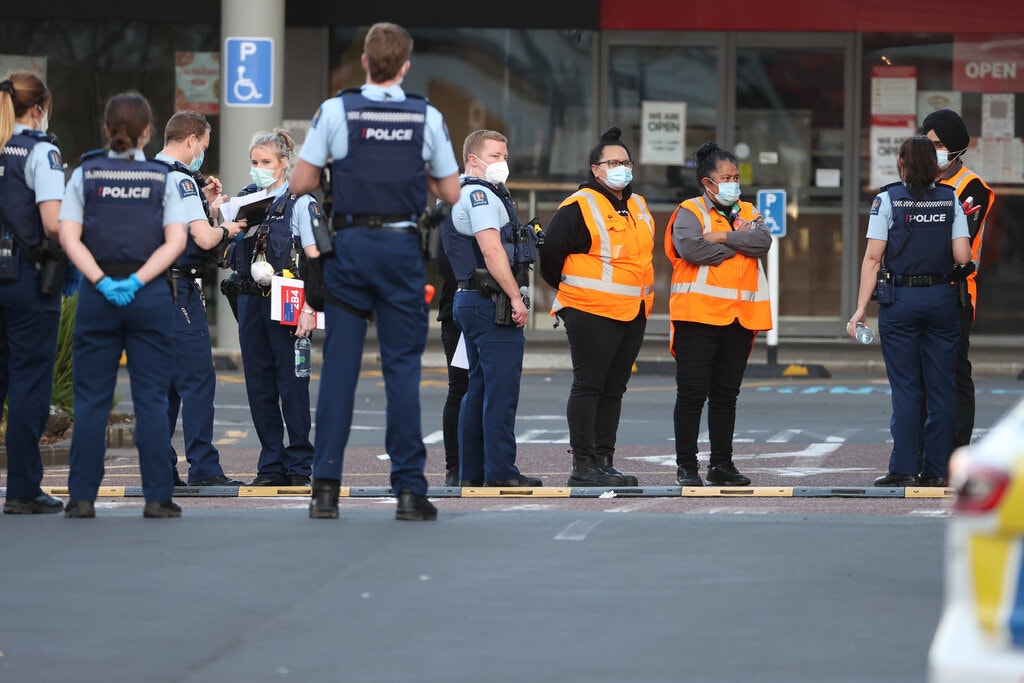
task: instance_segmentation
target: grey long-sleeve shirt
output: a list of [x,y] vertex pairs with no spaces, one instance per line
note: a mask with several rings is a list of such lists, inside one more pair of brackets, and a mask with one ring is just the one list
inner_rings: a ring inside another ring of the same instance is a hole
[[[681,258],[694,265],[717,265],[739,253],[755,258],[764,256],[771,247],[771,236],[760,214],[755,214],[754,221],[758,226],[752,230],[728,231],[725,245],[707,241],[703,236],[704,227],[697,216],[689,210],[683,209],[678,212],[672,228],[673,232],[672,238],[675,249]],[[706,193],[703,198],[712,216],[716,213],[715,205]],[[724,220],[729,220],[723,215]]]

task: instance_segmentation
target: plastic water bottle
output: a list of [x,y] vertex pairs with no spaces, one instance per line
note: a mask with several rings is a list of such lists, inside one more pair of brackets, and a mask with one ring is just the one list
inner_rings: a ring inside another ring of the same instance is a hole
[[311,342],[309,337],[297,337],[294,345],[295,359],[295,377],[309,377],[311,374]]
[[875,337],[875,332],[870,328],[861,323],[861,322],[856,323],[855,335],[857,340],[863,344],[868,344],[872,343]]

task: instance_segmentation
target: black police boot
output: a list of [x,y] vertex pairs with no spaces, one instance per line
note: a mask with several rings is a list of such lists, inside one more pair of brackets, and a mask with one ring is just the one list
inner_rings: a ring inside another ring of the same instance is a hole
[[395,516],[397,520],[412,521],[431,521],[437,519],[437,510],[433,504],[429,502],[427,496],[414,494],[411,489],[401,489],[398,494],[398,498]]
[[613,460],[611,455],[601,455],[595,454],[594,459],[594,463],[597,468],[611,475],[622,478],[625,486],[633,487],[638,486],[638,481],[637,477],[623,473],[613,466]]
[[597,467],[594,456],[581,456],[573,453],[573,469],[567,481],[567,487],[594,487],[623,486],[627,485],[624,479],[620,476],[609,473]]
[[315,519],[333,519],[339,517],[338,504],[340,485],[340,480],[314,479],[312,487],[311,501],[309,507],[309,517]]

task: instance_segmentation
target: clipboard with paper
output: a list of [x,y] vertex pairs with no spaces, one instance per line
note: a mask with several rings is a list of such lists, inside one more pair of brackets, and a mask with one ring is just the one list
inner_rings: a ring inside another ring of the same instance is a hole
[[267,212],[274,198],[268,195],[267,191],[263,189],[246,195],[233,197],[221,205],[220,212],[225,222],[235,221],[244,219],[251,226],[259,225],[266,218]]

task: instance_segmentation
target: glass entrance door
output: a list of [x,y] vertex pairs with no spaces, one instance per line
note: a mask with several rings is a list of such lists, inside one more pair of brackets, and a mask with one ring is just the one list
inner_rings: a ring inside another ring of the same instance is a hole
[[655,258],[656,288],[654,314],[667,314],[670,267],[660,248],[668,218],[679,202],[697,194],[693,152],[709,139],[734,152],[740,161],[743,198],[754,203],[758,189],[781,189],[787,192],[787,236],[780,241],[779,297],[780,333],[787,335],[834,335],[859,261],[843,251],[858,246],[856,222],[856,117],[853,74],[854,36],[843,34],[802,34],[678,32],[612,32],[602,35],[599,130],[609,125],[619,125],[637,163],[644,138],[643,105],[685,104],[684,145],[677,165],[636,163],[633,188],[646,197],[658,224]]
[[[787,194],[787,235],[780,240],[779,303],[781,333],[814,333],[816,327],[833,331],[833,322],[842,315],[843,289],[843,250],[851,242],[844,233],[844,192],[855,180],[846,167],[848,117],[845,79],[847,58],[845,46],[809,46],[775,35],[763,46],[746,46],[747,39],[740,35],[735,52],[735,98],[732,149],[739,159],[743,192],[747,201],[755,201],[758,189],[784,189]],[[766,40],[762,35],[750,39]]]

